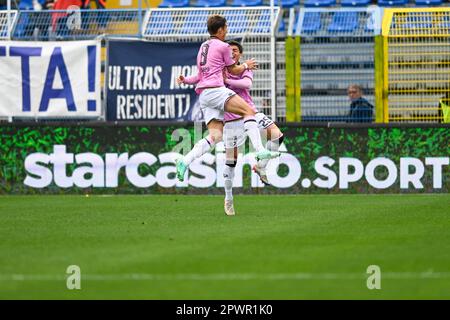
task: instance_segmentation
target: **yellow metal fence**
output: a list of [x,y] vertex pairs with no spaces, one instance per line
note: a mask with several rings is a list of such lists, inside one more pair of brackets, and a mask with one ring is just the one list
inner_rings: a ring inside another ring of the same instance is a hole
[[447,122],[447,107],[450,103],[450,8],[428,8],[400,9],[385,9],[383,24],[384,60],[383,91],[383,104],[384,122]]

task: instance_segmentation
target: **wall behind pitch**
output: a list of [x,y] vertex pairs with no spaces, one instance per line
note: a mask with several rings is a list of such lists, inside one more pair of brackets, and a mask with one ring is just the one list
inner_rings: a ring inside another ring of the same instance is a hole
[[[220,146],[217,151],[206,155],[192,165],[188,181],[181,183],[174,176],[174,161],[178,155],[174,150],[184,152],[190,147],[195,135],[194,127],[168,126],[119,126],[103,125],[80,126],[0,125],[0,194],[79,193],[111,194],[116,193],[191,193],[223,193],[223,183],[224,153]],[[449,177],[450,131],[446,128],[348,128],[298,127],[282,127],[286,137],[283,146],[278,173],[270,176],[273,187],[263,187],[248,165],[242,166],[242,162],[253,163],[252,154],[242,155],[238,163],[235,181],[239,193],[375,193],[422,192],[446,193],[450,192]]]

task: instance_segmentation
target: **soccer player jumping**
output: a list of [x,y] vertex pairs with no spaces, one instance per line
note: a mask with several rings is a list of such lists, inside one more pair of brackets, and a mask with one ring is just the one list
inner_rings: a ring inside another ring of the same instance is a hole
[[278,157],[280,153],[265,149],[262,144],[258,126],[255,117],[255,111],[238,95],[233,91],[225,87],[222,69],[226,68],[230,74],[237,75],[241,74],[246,70],[253,70],[257,68],[257,62],[252,58],[241,64],[236,64],[232,57],[232,53],[230,45],[224,42],[227,32],[226,19],[219,15],[212,15],[207,22],[207,28],[211,37],[201,45],[197,57],[198,75],[186,78],[180,75],[177,82],[189,84],[197,83],[196,92],[199,96],[200,106],[204,113],[205,122],[209,131],[209,135],[196,143],[191,151],[184,157],[176,161],[177,176],[180,181],[184,180],[185,173],[190,163],[195,159],[200,157],[211,149],[214,145],[222,140],[224,111],[230,112],[243,117],[245,131],[256,151],[256,160],[265,160]]
[[[246,139],[244,132],[242,116],[227,112],[225,112],[224,119],[225,123],[224,128],[223,135],[226,153],[226,165],[224,171],[225,201],[224,206],[226,215],[235,215],[233,200],[232,189],[235,167],[237,163],[238,148],[244,144]],[[273,121],[263,113],[257,111],[249,91],[252,85],[253,77],[253,71],[247,70],[239,75],[234,75],[224,72],[224,81],[227,87],[235,92],[247,102],[256,113],[256,118],[258,126],[267,137],[266,149],[276,152],[283,140],[283,134]],[[253,169],[260,177],[264,184],[268,185],[269,183],[266,172],[266,167],[269,160],[259,160]],[[226,41],[230,44],[232,51],[233,59],[239,66],[239,61],[243,52],[243,47],[238,41]]]

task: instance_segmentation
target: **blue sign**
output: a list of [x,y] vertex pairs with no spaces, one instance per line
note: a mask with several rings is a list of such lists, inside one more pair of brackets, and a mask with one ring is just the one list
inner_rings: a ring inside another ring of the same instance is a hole
[[196,57],[201,43],[158,43],[139,41],[127,41],[118,40],[109,42],[108,53],[107,96],[107,119],[111,121],[150,121],[154,120],[185,121],[195,121],[203,119],[199,106],[197,96],[192,85],[177,85],[176,80],[179,75],[188,76],[197,74]]

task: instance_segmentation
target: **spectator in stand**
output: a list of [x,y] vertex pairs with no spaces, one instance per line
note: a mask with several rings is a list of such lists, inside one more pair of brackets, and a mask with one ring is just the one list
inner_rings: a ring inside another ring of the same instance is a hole
[[354,84],[349,86],[347,91],[349,98],[351,102],[350,108],[349,121],[347,122],[373,122],[373,115],[374,107],[366,99],[362,97],[363,93],[361,86]]
[[[67,24],[68,13],[54,13],[52,17],[52,21],[53,31],[59,35],[70,34],[69,26]],[[75,6],[81,9],[91,9],[91,0],[55,0],[54,6],[53,10],[67,10],[70,6]],[[105,15],[103,20],[101,14],[96,14],[92,20],[96,20],[99,28],[106,28],[107,18]],[[106,4],[106,0],[94,0],[96,4],[96,9],[105,9]],[[89,26],[83,26],[83,30],[89,28]],[[88,22],[88,19],[83,19],[83,22]]]
[[[106,11],[102,12],[97,12],[95,15],[95,19],[97,22],[98,28],[103,31],[106,27],[109,19],[108,13],[109,12]],[[88,0],[85,4],[85,9],[97,9],[97,10],[106,8],[106,0]],[[95,2],[95,7],[91,6],[92,2]]]
[[55,0],[45,0],[42,6],[42,9],[45,10],[53,10],[55,4]]
[[[58,12],[56,13],[52,13],[52,21],[51,23],[53,32],[54,32],[59,36],[67,35],[71,33],[72,28],[67,24],[68,17],[68,13],[64,12]],[[71,7],[77,7],[83,9],[86,4],[89,0],[55,0],[53,7],[53,10],[62,10],[67,11]]]
[[88,0],[86,4],[85,2],[85,7],[86,9],[90,9],[91,7],[91,2],[94,1],[96,3],[96,7],[92,9],[105,9],[106,7],[106,0],[92,0]]
[[[21,19],[22,23],[16,28],[15,32],[15,36],[22,38],[32,38],[37,30],[37,32],[39,31],[39,27],[37,24],[37,18],[35,15],[25,14]],[[11,0],[11,9],[18,9],[24,11],[31,11],[35,10],[38,11],[42,10],[43,0]]]

